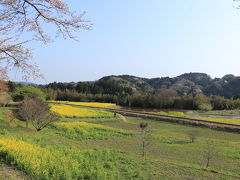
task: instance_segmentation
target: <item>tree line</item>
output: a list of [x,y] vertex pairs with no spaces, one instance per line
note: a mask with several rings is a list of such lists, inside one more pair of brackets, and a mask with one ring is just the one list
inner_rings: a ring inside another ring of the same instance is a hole
[[[55,84],[55,86],[43,85],[37,87],[42,91],[38,92],[35,88],[30,88],[33,86],[25,86],[17,83],[9,82],[8,87],[9,93],[14,101],[19,101],[23,100],[23,94],[30,91],[34,94],[38,94],[42,99],[45,98],[48,100],[66,101],[87,102],[98,102],[115,103],[118,105],[126,107],[154,108],[164,109],[168,109],[172,108],[177,109],[200,110],[225,110],[240,109],[240,98],[237,96],[233,98],[229,99],[224,97],[218,96],[207,96],[200,93],[196,94],[178,95],[174,90],[166,89],[160,89],[157,91],[152,93],[136,92],[131,91],[126,88],[125,89],[114,83],[109,89],[105,88],[98,84],[97,86],[92,84],[88,87],[87,85],[83,83],[78,86],[72,87],[66,86],[65,87],[63,83]],[[6,93],[2,95],[2,96],[6,97]],[[95,90],[98,88],[100,91]],[[80,87],[82,88],[75,88]],[[1,95],[0,96],[1,101]]]
[[141,92],[133,93],[129,93],[125,91],[119,91],[111,93],[95,93],[83,91],[78,91],[75,89],[54,89],[49,87],[45,88],[41,87],[43,91],[47,96],[47,99],[51,100],[68,101],[79,101],[102,102],[115,103],[118,105],[126,107],[156,108],[162,108],[166,109],[171,108],[179,109],[200,110],[225,110],[240,109],[240,98],[236,97],[236,98],[229,99],[224,97],[218,96],[207,96],[201,93],[197,94],[179,95],[175,92],[171,90],[164,89],[154,93],[145,93]]

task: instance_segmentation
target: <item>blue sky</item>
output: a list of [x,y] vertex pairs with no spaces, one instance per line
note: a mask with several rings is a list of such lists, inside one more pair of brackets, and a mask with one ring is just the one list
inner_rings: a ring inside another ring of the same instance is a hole
[[[100,0],[65,0],[73,10],[80,12],[86,11],[85,19],[91,19],[94,28],[90,31],[81,31],[78,35],[80,42],[76,42],[71,40],[55,39],[55,42],[47,45],[39,43],[33,43],[30,45],[34,53],[34,60],[39,64],[41,71],[45,76],[47,82],[59,81],[63,82],[95,80],[107,75],[113,75],[127,74],[150,78],[168,76],[172,77],[187,72],[202,72],[207,73],[213,77],[221,77],[226,74],[240,75],[240,10],[234,9],[235,3],[231,0],[173,0],[169,1],[155,0],[124,0],[118,1]],[[44,83],[42,79],[35,82]],[[46,26],[50,32],[54,30]],[[11,77],[17,77],[17,74]]]

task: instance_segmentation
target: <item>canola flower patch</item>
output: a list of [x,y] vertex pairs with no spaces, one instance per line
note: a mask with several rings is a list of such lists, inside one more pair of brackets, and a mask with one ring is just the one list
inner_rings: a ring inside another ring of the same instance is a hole
[[34,179],[62,179],[66,180],[75,179],[135,179],[144,179],[143,178],[137,164],[135,162],[128,158],[115,151],[109,150],[80,150],[76,148],[56,147],[44,148],[11,138],[0,138],[0,154],[1,158],[14,165],[25,172]]
[[197,119],[202,120],[215,122],[224,123],[232,124],[236,125],[240,125],[240,119],[221,118],[206,117],[198,117],[200,118],[193,117],[193,119]]
[[75,105],[80,105],[85,106],[96,107],[111,108],[116,107],[117,105],[112,103],[108,103],[92,102],[78,102],[62,101],[50,101],[48,102],[63,103]]
[[184,112],[174,111],[169,111],[167,112],[162,111],[158,112],[152,112],[155,114],[164,115],[171,116],[182,117],[186,117],[186,114]]
[[52,104],[51,107],[51,111],[52,111],[58,114],[63,117],[67,117],[72,118],[76,117],[81,118],[111,118],[113,117],[113,113],[105,111],[92,109],[76,107],[71,106],[67,105]]
[[68,104],[79,105],[87,106],[96,107],[111,108],[116,106],[116,104],[110,103],[106,103],[92,102],[68,102]]
[[133,133],[120,129],[109,127],[97,124],[90,123],[84,122],[57,122],[59,123],[54,123],[52,127],[53,127],[58,130],[56,132],[66,137],[73,139],[80,139],[78,140],[85,139],[108,139],[114,137],[129,136],[133,135]]

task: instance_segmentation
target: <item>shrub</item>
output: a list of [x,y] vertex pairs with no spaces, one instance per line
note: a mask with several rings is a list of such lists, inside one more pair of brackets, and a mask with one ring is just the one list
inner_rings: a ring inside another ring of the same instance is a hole
[[22,87],[17,87],[15,93],[13,95],[13,100],[16,101],[20,101],[25,100],[23,99],[27,96],[32,97],[36,97],[41,100],[46,100],[46,95],[38,88],[31,86],[24,86]]
[[1,93],[0,94],[0,105],[4,107],[8,105],[11,101],[12,103],[12,98],[11,97],[8,93],[4,92],[3,92]]
[[213,109],[211,104],[204,103],[206,104],[200,104],[198,107],[199,110],[205,111],[209,111]]

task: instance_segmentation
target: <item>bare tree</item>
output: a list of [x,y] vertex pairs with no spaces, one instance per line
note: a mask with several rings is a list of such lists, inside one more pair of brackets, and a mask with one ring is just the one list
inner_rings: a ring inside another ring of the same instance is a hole
[[9,125],[12,126],[14,122],[14,125],[17,119],[14,114],[13,111],[7,110],[3,112],[4,116],[3,115],[4,119],[5,119],[5,118],[9,120]]
[[41,130],[50,124],[54,122],[57,122],[59,119],[60,118],[56,115],[52,113],[46,112],[45,114],[41,114],[43,115],[37,118],[33,119],[32,120],[32,124],[38,132],[39,131]]
[[6,69],[0,67],[0,90],[1,94],[3,92],[8,92],[8,88],[7,81],[9,80]]
[[19,109],[19,116],[24,120],[26,124],[26,129],[28,126],[29,122],[33,117],[34,111],[32,110],[33,106],[31,105],[34,105],[34,100],[31,98],[27,96],[26,96],[24,100],[20,106]]
[[[56,31],[56,36],[61,36],[64,38],[77,39],[75,33],[82,29],[88,30],[91,29],[91,25],[89,21],[83,19],[85,12],[79,15],[77,15],[69,9],[69,7],[61,0],[1,0],[0,3],[0,63],[4,64],[5,68],[17,67],[20,71],[24,73],[24,78],[34,75],[38,77],[40,75],[39,70],[36,64],[31,63],[32,54],[30,49],[26,48],[25,44],[29,42],[34,40],[41,41],[45,43],[48,43],[52,41],[52,39],[43,27],[46,24],[50,24],[54,26]],[[29,39],[23,39],[22,34],[27,32]]]
[[26,124],[26,126],[27,128],[30,121],[31,121],[36,130],[39,131],[44,128],[48,125],[53,122],[58,121],[58,116],[50,112],[50,108],[47,102],[42,101],[37,98],[34,98],[26,96],[19,108],[19,114],[22,119],[25,120]]
[[196,139],[199,134],[199,132],[195,130],[192,130],[187,133],[187,134],[190,139],[192,143],[194,143]]
[[211,162],[212,164],[213,159],[217,156],[217,152],[215,144],[213,140],[207,139],[206,142],[206,146],[203,152],[203,158],[205,159],[206,163],[205,167],[208,168],[210,164]]
[[145,150],[147,143],[147,132],[146,128],[148,127],[148,123],[145,123],[143,122],[139,124],[141,136],[141,140],[142,152],[142,157],[146,156],[145,155]]

